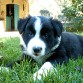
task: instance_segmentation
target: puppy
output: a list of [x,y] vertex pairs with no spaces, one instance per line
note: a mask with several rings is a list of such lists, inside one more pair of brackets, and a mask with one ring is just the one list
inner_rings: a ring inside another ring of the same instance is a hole
[[48,71],[53,71],[51,70],[56,68],[52,65],[55,63],[61,64],[63,63],[67,63],[69,59],[69,58],[73,58],[75,59],[79,57],[77,56],[83,55],[83,37],[72,33],[66,32],[62,32],[63,28],[62,23],[60,21],[50,18],[49,18],[42,16],[28,16],[27,18],[21,19],[19,20],[18,25],[18,30],[21,36],[20,39],[20,41],[22,49],[22,54],[28,56],[29,56],[33,59],[40,64],[42,64],[42,66],[33,76],[34,80],[37,79],[41,80],[42,75],[45,76],[46,76]]

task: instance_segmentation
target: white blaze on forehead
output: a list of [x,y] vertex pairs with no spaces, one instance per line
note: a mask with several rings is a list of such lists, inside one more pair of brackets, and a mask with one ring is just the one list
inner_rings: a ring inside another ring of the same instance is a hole
[[34,26],[36,33],[36,35],[34,36],[39,37],[40,31],[42,26],[41,21],[42,20],[38,17],[36,17],[36,22],[35,20]]
[[[39,17],[35,17],[36,20],[35,20],[34,24],[35,34],[33,38],[31,38],[27,45],[27,54],[32,57],[32,58],[38,62],[41,62],[45,60],[42,59],[41,61],[41,56],[42,58],[45,54],[46,45],[43,40],[42,41],[40,37],[40,33],[42,26],[41,19]],[[42,49],[38,56],[35,55],[34,52],[33,48],[35,47],[41,47]]]

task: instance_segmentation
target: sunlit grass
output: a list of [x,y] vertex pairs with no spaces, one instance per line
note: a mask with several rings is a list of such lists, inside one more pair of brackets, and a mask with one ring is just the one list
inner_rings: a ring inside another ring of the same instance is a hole
[[8,37],[10,38],[0,38],[0,46],[1,44],[0,49],[0,55],[3,56],[3,60],[6,64],[7,63],[11,60],[14,60],[21,55],[21,50],[19,44],[19,38],[15,37],[17,38],[12,38]]
[[[38,81],[34,82],[32,78],[33,77],[33,73],[34,73],[40,68],[40,64],[39,66],[36,62],[31,62],[31,60],[24,60],[19,66],[18,64],[14,65],[14,67],[13,68],[8,71],[10,72],[1,72],[0,70],[0,83],[79,83],[83,83],[83,58],[78,57],[80,58],[78,59],[74,61],[75,60],[70,60],[68,64],[66,65],[63,64],[62,66],[58,65],[56,65],[56,67],[58,71],[57,74],[54,70],[53,73],[51,73],[49,72],[47,77],[42,79],[40,82]],[[4,66],[10,62],[16,60],[16,59],[21,57],[21,50],[19,46],[19,42],[20,42],[18,37],[14,38],[0,38],[1,47],[0,48],[0,55],[3,56],[2,60],[0,60],[1,67],[2,66]]]

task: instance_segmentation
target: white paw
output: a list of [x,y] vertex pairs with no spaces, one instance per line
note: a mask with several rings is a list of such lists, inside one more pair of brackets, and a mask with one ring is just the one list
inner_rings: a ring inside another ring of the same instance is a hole
[[42,78],[42,73],[41,72],[37,72],[35,73],[34,73],[33,77],[34,81],[37,80],[41,80]]
[[53,70],[54,69],[55,69],[50,62],[45,62],[39,70],[35,73],[34,72],[33,78],[34,80],[38,80],[36,79],[41,80],[43,78],[45,78],[47,76],[48,72],[52,72]]

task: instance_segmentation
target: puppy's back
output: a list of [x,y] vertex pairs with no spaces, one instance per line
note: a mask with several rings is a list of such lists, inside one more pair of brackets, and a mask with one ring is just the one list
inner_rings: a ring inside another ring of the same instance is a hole
[[62,35],[62,42],[63,42],[66,49],[70,57],[72,57],[76,58],[80,55],[83,55],[83,37],[73,33],[67,32],[63,32]]

